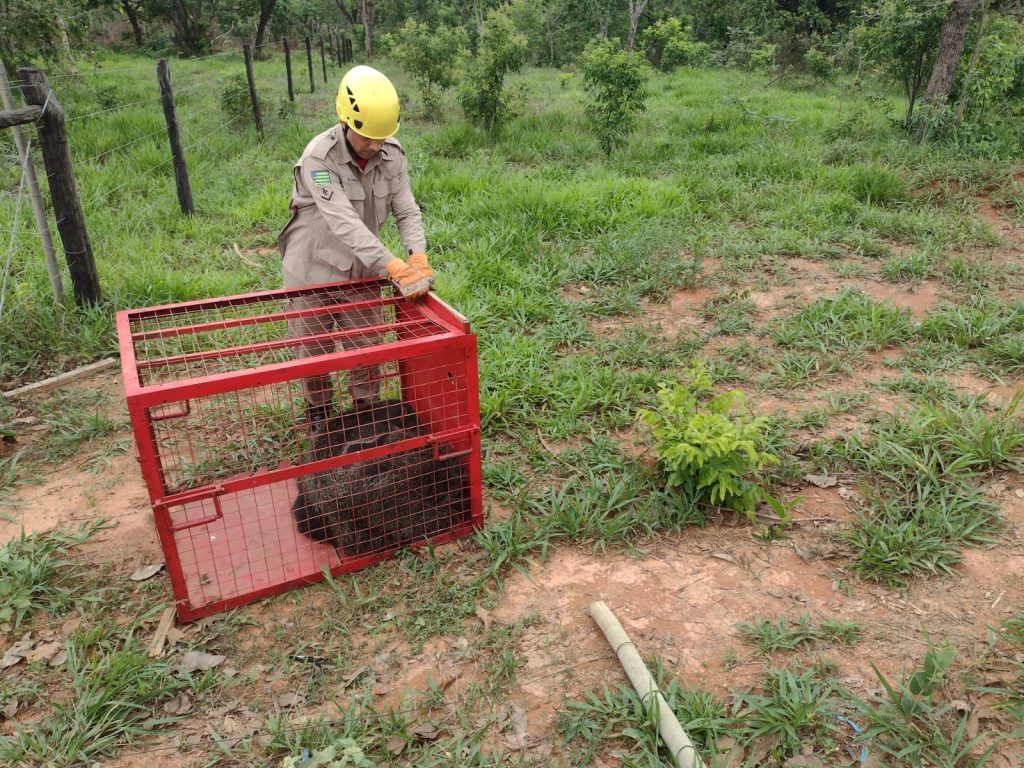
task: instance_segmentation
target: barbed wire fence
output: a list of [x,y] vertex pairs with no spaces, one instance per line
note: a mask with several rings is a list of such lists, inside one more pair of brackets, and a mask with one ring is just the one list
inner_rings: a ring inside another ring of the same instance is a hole
[[[19,230],[22,197],[32,191],[39,241],[47,260],[55,304],[65,305],[62,272],[55,257],[42,197],[35,182],[32,148],[42,153],[50,202],[77,302],[98,304],[101,293],[74,166],[89,168],[125,157],[154,153],[162,143],[166,156],[133,171],[127,180],[105,190],[92,184],[82,190],[91,202],[117,203],[117,195],[137,179],[163,173],[166,166],[172,166],[182,215],[196,215],[189,175],[190,153],[211,150],[212,141],[232,132],[243,134],[251,118],[256,142],[266,137],[261,118],[265,96],[278,97],[271,124],[297,113],[308,118],[322,110],[323,104],[313,98],[297,98],[293,74],[308,76],[310,97],[321,87],[330,90],[331,71],[352,62],[352,40],[331,28],[323,34],[304,36],[305,55],[293,64],[289,39],[258,48],[254,57],[245,55],[249,44],[240,44],[203,56],[172,62],[163,59],[146,64],[87,72],[57,73],[50,78],[40,68],[24,67],[13,77],[0,68],[0,90],[20,91],[27,106],[18,108],[8,98],[0,115],[0,128],[34,127],[37,140],[16,138],[21,175],[14,201],[11,228],[0,231],[0,250],[7,239],[7,248],[0,251],[0,318],[4,312],[15,255],[32,251],[32,239]],[[124,82],[140,81],[152,74],[155,94],[78,113],[65,114],[59,98],[62,92],[72,92],[71,84],[94,82],[99,92],[114,74]],[[68,137],[68,124],[80,135],[93,120],[113,120],[125,112],[124,124],[142,127],[139,133],[80,157]],[[225,103],[225,118],[211,127],[209,111],[194,110],[192,97],[220,87],[223,103],[233,96],[239,106],[237,83],[248,81],[248,118],[240,109],[230,113]],[[210,60],[230,61],[237,57],[240,66],[233,72],[222,66],[212,76],[200,66]],[[180,67],[186,71],[177,88],[171,88],[171,69]],[[269,70],[284,58],[285,78]],[[140,111],[156,119],[139,119]]]

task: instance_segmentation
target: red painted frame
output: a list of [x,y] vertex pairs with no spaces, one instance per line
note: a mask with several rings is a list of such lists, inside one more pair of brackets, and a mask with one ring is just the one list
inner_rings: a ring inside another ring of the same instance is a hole
[[[157,529],[173,588],[177,613],[183,621],[190,621],[324,579],[322,571],[283,581],[242,594],[193,606],[174,532],[209,524],[217,517],[175,526],[171,521],[170,508],[240,490],[258,488],[357,460],[350,454],[303,465],[280,466],[175,493],[167,492],[149,409],[163,405],[198,398],[398,360],[402,388],[432,386],[417,381],[416,361],[426,356],[456,356],[465,373],[465,426],[458,429],[431,430],[430,434],[358,453],[358,461],[430,444],[436,446],[449,439],[457,439],[468,448],[471,521],[416,545],[441,544],[469,534],[483,524],[477,343],[467,320],[433,294],[412,302],[394,297],[371,303],[396,305],[396,324],[410,318],[431,321],[442,330],[425,338],[413,338],[268,365],[144,386],[138,372],[149,362],[137,360],[135,342],[202,329],[237,327],[273,320],[280,321],[299,313],[279,312],[187,326],[174,326],[132,334],[132,322],[196,312],[286,299],[350,286],[383,287],[390,284],[384,280],[363,280],[261,292],[122,311],[116,317],[126,401],[134,432],[141,472],[149,493]],[[393,551],[348,558],[329,568],[333,575],[355,571],[394,556]],[[264,342],[268,349],[279,342]]]

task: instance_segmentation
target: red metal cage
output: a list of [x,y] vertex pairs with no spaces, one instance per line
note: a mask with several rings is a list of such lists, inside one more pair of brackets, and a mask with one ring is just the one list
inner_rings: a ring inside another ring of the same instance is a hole
[[124,385],[142,473],[147,486],[180,617],[191,620],[322,579],[325,568],[334,574],[356,570],[394,555],[400,549],[428,542],[441,543],[469,534],[482,520],[476,339],[465,319],[432,294],[421,300],[405,301],[385,280],[363,280],[312,287],[272,291],[119,312],[117,319]]

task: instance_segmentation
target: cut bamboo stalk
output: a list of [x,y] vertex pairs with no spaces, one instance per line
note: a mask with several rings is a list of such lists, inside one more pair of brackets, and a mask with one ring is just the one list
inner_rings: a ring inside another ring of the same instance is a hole
[[106,358],[104,359],[46,379],[41,381],[29,384],[13,390],[2,392],[3,396],[9,399],[38,394],[43,394],[115,366],[118,361],[114,358]]
[[601,601],[596,601],[590,605],[590,614],[602,631],[621,663],[635,689],[645,703],[652,697],[656,700],[658,708],[658,731],[679,768],[706,768],[693,743],[682,727],[660,691],[632,641],[610,609]]

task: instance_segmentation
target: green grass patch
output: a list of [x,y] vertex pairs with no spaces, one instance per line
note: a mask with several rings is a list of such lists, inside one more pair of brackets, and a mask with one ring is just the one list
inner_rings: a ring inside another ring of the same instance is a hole
[[909,310],[898,309],[890,304],[873,300],[861,291],[848,289],[834,297],[824,298],[802,309],[794,316],[780,322],[773,333],[773,340],[781,346],[796,349],[808,349],[819,352],[879,350],[906,340],[914,334],[914,327]]
[[176,693],[189,687],[189,681],[172,673],[167,661],[150,659],[131,632],[123,634],[111,627],[98,625],[66,643],[67,660],[64,670],[71,684],[65,699],[55,701],[47,717],[27,726],[16,724],[12,736],[0,736],[0,759],[12,765],[51,766],[74,766],[115,754],[118,748],[150,734],[153,728],[162,728],[181,718],[166,717],[159,708]]
[[790,651],[823,643],[850,645],[860,640],[864,631],[857,622],[829,619],[815,622],[807,614],[791,621],[781,618],[774,622],[757,617],[752,622],[738,624],[738,631],[741,638],[752,644],[759,653],[768,654],[778,651]]
[[20,535],[0,548],[0,629],[7,631],[18,630],[37,610],[43,610],[58,616],[74,607],[98,603],[99,599],[98,588],[88,579],[85,567],[68,558],[70,550],[86,541],[98,530],[106,526],[105,520],[99,520],[81,525],[76,532],[69,534],[58,531]]

